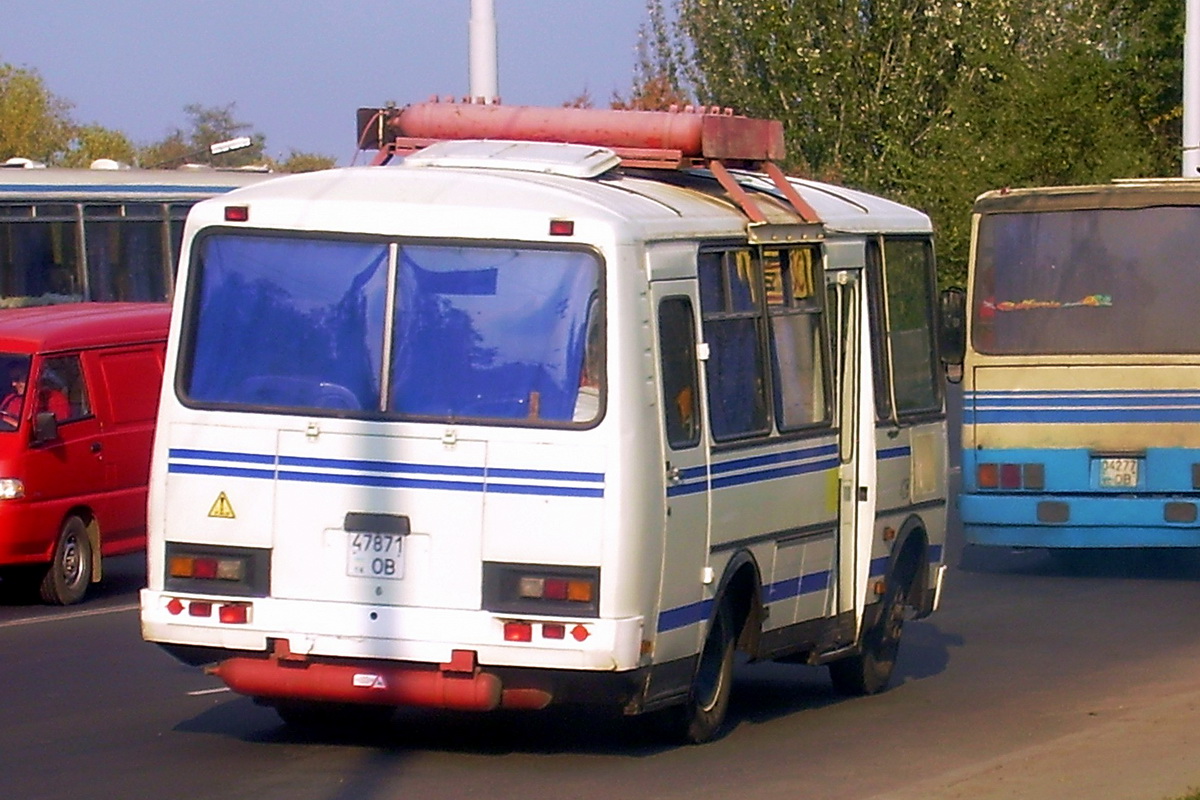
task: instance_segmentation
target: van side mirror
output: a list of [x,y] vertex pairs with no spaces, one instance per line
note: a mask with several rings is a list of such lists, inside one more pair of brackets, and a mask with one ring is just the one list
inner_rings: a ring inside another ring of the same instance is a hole
[[42,444],[53,441],[59,438],[57,420],[54,414],[48,411],[44,411],[36,414],[34,419],[33,434],[33,444]]
[[964,359],[966,343],[966,292],[960,287],[951,287],[940,292],[938,341],[941,361],[947,374],[947,379],[953,382],[961,381],[961,370]]

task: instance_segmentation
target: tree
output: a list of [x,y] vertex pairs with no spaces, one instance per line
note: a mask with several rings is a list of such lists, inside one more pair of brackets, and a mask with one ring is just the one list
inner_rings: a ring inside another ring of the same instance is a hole
[[[228,168],[262,164],[266,162],[264,152],[265,138],[261,133],[253,132],[250,124],[236,120],[234,116],[234,102],[221,107],[206,107],[199,104],[187,104],[183,109],[190,119],[190,130],[174,129],[163,139],[142,149],[139,155],[139,165],[147,167],[177,167],[187,163],[199,163]],[[214,144],[236,138],[248,135],[252,141],[251,147],[215,155],[209,149]]]
[[57,163],[67,167],[89,167],[96,159],[111,159],[125,165],[133,165],[137,158],[137,149],[125,134],[96,125],[74,127],[68,150]]
[[336,164],[336,159],[322,155],[292,150],[287,158],[282,161],[273,163],[273,169],[280,172],[291,173],[301,173],[333,168]]
[[658,74],[673,75],[703,103],[732,107],[742,113],[779,119],[785,124],[791,170],[888,195],[929,210],[939,234],[939,251],[950,275],[962,274],[966,257],[965,233],[972,197],[989,188],[1027,183],[1063,183],[1106,180],[1119,174],[1159,174],[1170,161],[1170,141],[1177,138],[1178,81],[1181,4],[1167,0],[777,0],[674,0],[670,15],[660,0],[648,0]]
[[0,160],[12,157],[24,157],[47,163],[53,163],[67,151],[72,137],[72,124],[69,114],[72,107],[70,103],[50,93],[37,72],[0,63]]

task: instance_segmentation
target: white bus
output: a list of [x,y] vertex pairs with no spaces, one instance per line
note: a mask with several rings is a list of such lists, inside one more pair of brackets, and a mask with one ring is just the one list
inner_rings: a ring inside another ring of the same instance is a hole
[[[430,144],[392,163],[282,178],[198,204],[188,217],[152,468],[148,589],[141,596],[143,635],[189,664],[204,664],[234,690],[275,708],[287,723],[385,717],[402,706],[480,710],[583,703],[657,716],[683,741],[703,742],[723,728],[736,648],[750,657],[829,665],[834,685],[847,693],[879,692],[890,679],[904,620],[933,611],[942,585],[946,506],[946,432],[934,313],[934,262],[929,219],[922,213],[860,192],[786,177],[764,158],[779,156],[779,124],[718,114],[515,109],[447,104],[461,128],[405,126],[399,115],[430,112],[413,105],[374,125],[404,135],[383,150]],[[492,114],[540,114],[523,136],[580,140],[578,113],[621,146],[490,139]],[[697,143],[678,146],[637,128],[645,123],[701,126]],[[755,164],[766,173],[729,169],[730,163]]]
[[185,216],[195,202],[265,178],[263,173],[205,170],[21,168],[17,162],[0,168],[0,307],[87,301],[169,301]]

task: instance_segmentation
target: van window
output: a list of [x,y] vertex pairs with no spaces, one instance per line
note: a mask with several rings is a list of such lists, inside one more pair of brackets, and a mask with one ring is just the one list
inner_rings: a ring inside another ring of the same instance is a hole
[[31,359],[29,355],[5,353],[0,355],[0,431],[15,431],[20,424],[29,373]]
[[47,358],[43,363],[38,375],[36,394],[36,413],[48,411],[54,414],[59,424],[91,416],[92,411],[78,355]]
[[664,298],[658,311],[665,428],[668,442],[672,449],[682,449],[696,446],[700,440],[699,390],[695,344],[696,339],[691,302],[686,296]]

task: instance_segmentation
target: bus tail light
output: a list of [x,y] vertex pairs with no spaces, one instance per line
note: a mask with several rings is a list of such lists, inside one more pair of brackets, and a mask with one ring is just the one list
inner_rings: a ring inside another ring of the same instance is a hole
[[167,541],[165,587],[168,591],[207,594],[262,597],[267,595],[269,586],[270,550],[255,548],[187,544]]
[[487,562],[483,565],[483,606],[486,611],[542,616],[593,617],[599,616],[599,592],[600,570],[596,567],[585,567]]
[[1039,491],[1045,489],[1045,471],[1043,463],[979,463],[976,470],[976,482],[979,489],[1034,490]]

